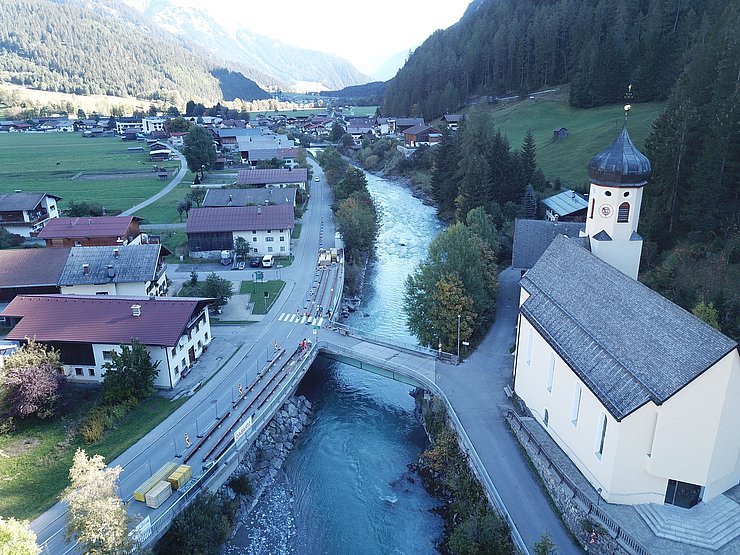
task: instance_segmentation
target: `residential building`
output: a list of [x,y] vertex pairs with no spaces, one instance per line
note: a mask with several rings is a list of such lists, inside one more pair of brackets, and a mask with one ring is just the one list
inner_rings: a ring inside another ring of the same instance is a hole
[[190,257],[213,258],[221,258],[221,251],[233,249],[237,238],[242,237],[249,243],[250,252],[255,255],[272,254],[276,256],[289,256],[291,252],[291,232],[294,227],[294,212],[292,206],[285,204],[272,206],[243,206],[216,208],[201,208],[191,209],[186,228]]
[[124,135],[128,131],[138,133],[143,131],[143,127],[142,118],[136,117],[122,117],[116,119],[116,125],[115,130],[116,134],[120,135]]
[[120,351],[120,345],[130,345],[134,338],[145,346],[153,363],[158,364],[158,372],[154,384],[156,388],[172,389],[207,348],[212,339],[207,306],[213,299],[65,295],[17,296],[0,314],[15,324],[6,339],[25,342],[30,338],[59,350],[65,375],[72,381],[101,383],[105,374],[105,364],[112,360],[111,352]]
[[280,169],[252,169],[240,170],[235,185],[239,186],[260,187],[274,187],[281,188],[292,187],[305,189],[308,179],[307,168],[282,168]]
[[242,153],[242,162],[255,166],[260,162],[268,162],[276,160],[282,164],[285,168],[297,168],[298,164],[296,160],[297,148],[292,148],[269,149],[262,149],[250,150],[248,153],[248,158],[244,158],[244,153]]
[[142,132],[148,135],[156,131],[160,131],[160,132],[165,130],[165,125],[166,119],[159,117],[144,117],[141,121]]
[[569,132],[567,128],[563,127],[561,127],[554,130],[553,131],[553,139],[565,139],[569,136]]
[[141,243],[141,239],[139,226],[141,219],[135,216],[104,216],[100,217],[92,217],[58,218],[49,221],[46,227],[39,233],[38,237],[45,240],[47,247],[102,246],[106,245],[115,246],[121,246]]
[[522,279],[514,374],[514,391],[530,412],[606,502],[620,504],[667,504],[685,508],[714,499],[740,482],[740,359],[736,342],[637,281],[642,240],[637,231],[642,190],[652,169],[649,162],[632,143],[625,128],[616,140],[589,163],[590,204],[584,230],[577,239],[558,235]]
[[586,210],[588,206],[588,199],[583,195],[571,190],[567,190],[540,201],[545,208],[545,215],[548,220],[553,221],[570,221],[585,222],[586,216]]
[[412,127],[417,126],[425,125],[424,118],[395,118],[395,130],[398,135],[403,135],[406,130]]
[[59,279],[66,264],[70,249],[60,248],[56,249],[12,249],[0,250],[0,303],[8,303],[18,295],[29,294],[49,294],[60,293]]
[[418,125],[404,129],[405,146],[413,148],[424,145],[431,145],[440,142],[442,138],[442,133],[435,128],[425,125]]
[[447,114],[442,117],[442,121],[447,124],[450,130],[454,131],[458,129],[459,125],[464,119],[464,115],[460,114]]
[[58,218],[60,213],[57,204],[62,197],[46,193],[16,191],[12,193],[0,194],[0,227],[5,228],[8,232],[26,237],[36,236],[51,219]]
[[231,189],[208,189],[203,203],[203,207],[219,207],[259,205],[276,205],[285,204],[295,207],[296,203],[296,188],[291,187],[278,189],[273,187],[267,188]]

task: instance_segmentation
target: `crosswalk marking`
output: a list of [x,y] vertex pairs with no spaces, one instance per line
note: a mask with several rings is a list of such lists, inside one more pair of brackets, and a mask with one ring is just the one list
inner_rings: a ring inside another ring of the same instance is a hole
[[327,318],[323,317],[315,317],[312,315],[306,316],[293,313],[287,313],[284,312],[278,317],[278,321],[297,324],[312,324],[321,327]]

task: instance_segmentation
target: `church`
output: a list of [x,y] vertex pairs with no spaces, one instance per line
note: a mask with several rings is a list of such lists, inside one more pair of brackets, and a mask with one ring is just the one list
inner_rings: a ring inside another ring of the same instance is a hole
[[643,191],[652,170],[649,160],[632,144],[626,124],[615,141],[591,160],[588,168],[590,187],[585,227],[569,229],[568,236],[537,228],[547,234],[544,250],[521,277],[513,391],[606,502],[619,504],[661,503],[687,508],[713,499],[740,482],[740,358],[736,342],[637,281],[643,240],[637,232]]

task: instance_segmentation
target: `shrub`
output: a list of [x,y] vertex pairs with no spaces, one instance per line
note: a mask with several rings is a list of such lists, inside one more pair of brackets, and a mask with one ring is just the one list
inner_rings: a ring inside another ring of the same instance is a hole
[[227,482],[227,486],[231,489],[238,494],[247,496],[251,496],[253,493],[253,487],[251,482],[248,476],[244,473],[239,473],[241,474],[231,476]]
[[102,415],[98,414],[93,415],[89,415],[81,425],[79,431],[84,441],[88,444],[96,443],[102,439],[105,429],[105,421]]
[[217,555],[220,551],[220,546],[228,537],[235,512],[233,503],[225,504],[220,498],[213,494],[205,492],[200,494],[188,507],[173,520],[171,526],[157,545],[159,555],[179,555],[185,553],[196,555]]

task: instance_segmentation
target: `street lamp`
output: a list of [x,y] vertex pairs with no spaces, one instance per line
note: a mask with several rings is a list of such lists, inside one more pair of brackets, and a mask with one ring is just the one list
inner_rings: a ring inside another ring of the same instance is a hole
[[457,354],[459,360],[460,352],[460,332],[461,316],[459,313],[457,316]]

